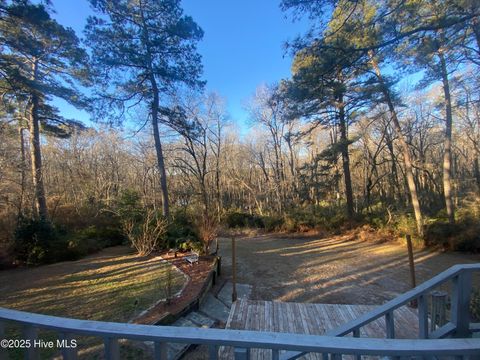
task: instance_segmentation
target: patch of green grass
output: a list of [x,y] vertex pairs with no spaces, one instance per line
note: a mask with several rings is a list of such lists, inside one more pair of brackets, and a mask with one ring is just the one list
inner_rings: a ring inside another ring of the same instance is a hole
[[[148,259],[131,254],[127,248],[109,248],[98,254],[78,261],[61,263],[29,269],[17,269],[0,272],[0,307],[58,316],[82,319],[121,322],[127,322],[166,296],[166,284],[170,265],[158,258]],[[172,273],[172,293],[179,291],[183,285],[185,280],[182,274],[173,269]],[[10,330],[6,336],[19,337],[21,332]],[[92,342],[79,342],[82,348],[96,345]],[[20,353],[12,352],[12,358],[21,358]],[[51,358],[51,353],[47,352],[42,358]],[[44,334],[45,339],[50,340],[51,335]]]

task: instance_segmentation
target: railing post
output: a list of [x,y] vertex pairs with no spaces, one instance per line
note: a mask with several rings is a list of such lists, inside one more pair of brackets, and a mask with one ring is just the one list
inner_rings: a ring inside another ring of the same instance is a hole
[[104,341],[105,355],[105,359],[110,360],[119,360],[120,358],[120,351],[119,346],[118,339],[114,338],[105,338]]
[[446,306],[447,292],[443,291],[433,291],[431,294],[431,316],[430,331],[432,332],[436,330],[438,325],[439,328],[446,324]]
[[72,335],[67,333],[62,333],[60,334],[61,346],[61,351],[63,360],[76,360],[77,358],[77,347],[76,349],[77,344],[76,343],[74,347],[72,340],[74,339]]
[[[360,328],[355,328],[353,331],[353,337],[358,338],[360,337]],[[354,356],[355,360],[361,360],[361,355],[356,355]]]
[[[6,339],[5,328],[5,322],[0,320],[0,340],[5,339]],[[0,347],[0,360],[8,359],[7,358],[7,349],[1,346]]]
[[272,349],[272,360],[279,360],[280,351],[277,349]]
[[394,339],[395,337],[394,315],[393,311],[391,311],[385,314],[386,330],[386,337],[389,339]]
[[210,345],[209,348],[209,359],[212,360],[217,360],[218,358],[218,346],[214,345]]
[[428,301],[427,297],[423,294],[418,297],[418,307],[419,329],[419,338],[423,339],[427,339],[428,337]]
[[25,359],[28,360],[33,360],[40,359],[39,352],[39,347],[35,346],[35,343],[38,339],[38,329],[31,325],[25,325],[23,328],[23,338],[30,341],[30,347],[26,349],[25,350]]
[[235,348],[234,351],[234,359],[237,360],[250,360],[250,353],[249,349],[245,348]]
[[453,278],[452,307],[451,314],[451,321],[456,327],[454,337],[461,338],[470,337],[471,334],[469,329],[470,323],[469,309],[470,303],[471,285],[471,272],[463,270],[457,276]]
[[162,342],[154,342],[154,359],[157,360],[167,360],[167,344]]

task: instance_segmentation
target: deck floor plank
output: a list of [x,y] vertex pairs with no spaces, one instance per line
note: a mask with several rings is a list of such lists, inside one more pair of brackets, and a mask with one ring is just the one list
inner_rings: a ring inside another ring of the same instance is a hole
[[[328,331],[354,319],[373,309],[377,306],[360,305],[326,304],[292,303],[261,301],[256,301],[241,299],[232,306],[230,315],[226,325],[226,329],[247,330],[268,331],[290,333],[312,334],[321,335]],[[396,338],[416,338],[418,334],[418,318],[416,310],[405,307],[394,311]],[[384,316],[361,329],[361,337],[385,338],[386,334]],[[271,360],[271,350],[251,349],[251,360]],[[233,349],[229,347],[221,347],[219,353],[220,359],[231,359],[233,355]],[[312,354],[302,357],[302,359],[321,359],[321,354]]]

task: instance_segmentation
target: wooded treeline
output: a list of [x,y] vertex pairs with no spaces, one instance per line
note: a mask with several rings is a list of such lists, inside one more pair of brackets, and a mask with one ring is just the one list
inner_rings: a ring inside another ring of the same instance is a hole
[[[91,226],[105,226],[106,217],[117,218],[126,208],[152,209],[169,223],[187,213],[200,238],[210,239],[219,224],[260,226],[270,229],[299,230],[316,227],[338,227],[345,223],[368,222],[377,227],[403,222],[421,237],[434,235],[444,238],[457,233],[479,233],[478,215],[480,131],[479,127],[480,5],[474,0],[413,1],[335,0],[283,0],[279,5],[291,18],[309,16],[312,30],[286,45],[293,57],[291,78],[258,86],[248,103],[250,129],[241,137],[242,126],[228,115],[222,94],[209,93],[201,76],[201,60],[195,48],[204,33],[193,19],[183,14],[180,1],[90,0],[95,15],[89,18],[82,43],[73,30],[60,25],[51,17],[54,1],[37,4],[22,0],[0,0],[0,89],[2,93],[0,135],[1,238],[5,249],[10,249],[26,219],[62,226],[67,233]],[[90,112],[99,125],[92,127],[64,117],[54,105],[57,97]],[[475,249],[478,235],[465,235],[461,247]]]

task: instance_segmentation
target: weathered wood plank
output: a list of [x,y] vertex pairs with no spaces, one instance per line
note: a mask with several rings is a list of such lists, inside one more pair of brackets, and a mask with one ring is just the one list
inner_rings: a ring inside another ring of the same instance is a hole
[[[238,314],[230,315],[234,319],[244,319],[244,323],[235,323],[235,329],[255,330],[265,332],[272,331],[276,332],[317,335],[323,335],[327,331],[339,326],[371,311],[376,306],[362,305],[310,304],[243,300],[242,305],[231,309]],[[408,332],[405,328],[418,329],[418,318],[416,313],[407,308],[400,308],[395,311],[395,337],[400,338],[414,338],[414,334]],[[379,318],[360,329],[360,337],[386,338],[386,323],[384,318]],[[251,349],[251,358],[257,360],[270,360],[272,356],[271,350]],[[311,353],[301,357],[306,360],[322,358],[321,354]],[[233,357],[233,353],[221,349],[219,358]],[[244,312],[246,316],[241,317],[240,312]]]

